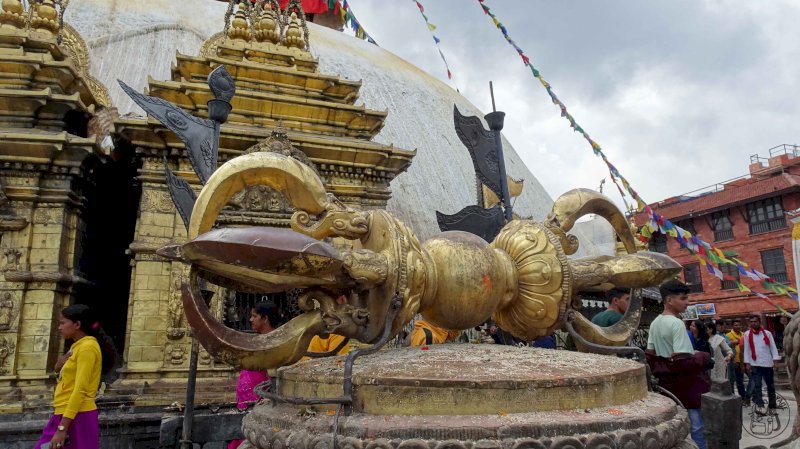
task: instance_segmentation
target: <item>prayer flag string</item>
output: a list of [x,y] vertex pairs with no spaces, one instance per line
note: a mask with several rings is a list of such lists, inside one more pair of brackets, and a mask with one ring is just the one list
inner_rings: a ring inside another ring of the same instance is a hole
[[740,282],[738,278],[724,273],[712,263],[734,265],[740,274],[760,283],[765,288],[779,295],[786,295],[796,301],[798,300],[798,290],[778,282],[769,276],[753,268],[749,268],[746,263],[734,257],[729,256],[719,249],[676,225],[652,210],[642,198],[607,157],[602,148],[577,122],[554,92],[551,85],[543,78],[540,71],[535,68],[530,59],[509,35],[508,30],[486,4],[484,0],[477,0],[485,14],[491,18],[496,28],[500,30],[507,43],[513,47],[520,57],[524,65],[528,67],[533,75],[545,89],[552,102],[559,107],[562,116],[568,121],[571,128],[582,135],[590,145],[595,155],[601,158],[607,167],[612,179],[624,200],[626,193],[636,202],[638,212],[644,212],[649,219],[640,231],[640,241],[647,242],[655,231],[674,237],[681,246],[697,257],[700,263],[714,276],[720,279],[733,282],[742,293],[748,293],[762,299],[786,315],[791,315],[771,301],[765,294],[752,290]]
[[378,45],[376,41],[369,35],[361,24],[356,18],[347,0],[328,0],[328,8],[336,13],[337,11],[344,26],[349,26],[354,32],[355,36],[363,40],[366,40],[374,45]]
[[452,73],[449,67],[449,65],[441,49],[440,40],[434,33],[437,27],[432,23],[430,22],[428,17],[425,13],[425,10],[422,4],[417,0],[412,0],[418,8],[430,32],[437,47],[440,56],[445,66],[447,73],[448,79],[452,80]]

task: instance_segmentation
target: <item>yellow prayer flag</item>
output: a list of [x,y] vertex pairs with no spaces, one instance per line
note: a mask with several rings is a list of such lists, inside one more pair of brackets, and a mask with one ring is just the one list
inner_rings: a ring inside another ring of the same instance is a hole
[[430,31],[434,31],[437,27],[433,24],[431,23],[427,23],[427,25]]

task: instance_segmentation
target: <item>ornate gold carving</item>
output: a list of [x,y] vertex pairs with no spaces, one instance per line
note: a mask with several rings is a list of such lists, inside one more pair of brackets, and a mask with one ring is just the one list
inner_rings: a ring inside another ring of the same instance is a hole
[[227,37],[235,41],[238,40],[248,42],[252,36],[250,24],[248,22],[248,18],[250,6],[250,2],[239,2],[237,9],[231,22],[230,29],[228,30]]
[[12,28],[21,29],[25,28],[27,20],[23,5],[21,0],[2,0],[2,10],[0,13],[0,22],[3,28]]
[[9,291],[4,291],[0,297],[0,331],[10,330],[16,317],[15,311],[17,310],[16,303],[13,293]]
[[10,356],[14,354],[16,346],[14,342],[11,338],[5,337],[0,337],[0,374],[6,374],[10,372],[10,368],[6,367],[6,362]]
[[290,214],[295,211],[288,203],[284,197],[276,190],[268,186],[259,185],[247,188],[232,198],[230,204],[235,208],[250,212],[264,212]]
[[287,46],[291,48],[306,49],[306,44],[298,20],[297,14],[292,11],[283,42]]
[[264,3],[258,3],[257,10],[254,27],[255,31],[254,35],[257,42],[270,42],[274,44],[278,43],[280,39],[279,18],[273,6],[269,5],[265,7]]
[[534,222],[518,220],[506,225],[491,245],[507,253],[513,261],[517,271],[519,285],[516,296],[508,307],[499,309],[491,316],[500,327],[527,341],[549,334],[555,329],[566,307],[564,297],[570,298],[571,271],[565,254],[558,238],[545,226]]
[[58,35],[60,30],[59,21],[59,13],[57,10],[53,0],[36,0],[31,5],[31,17],[30,26],[40,32],[54,36]]
[[111,108],[113,106],[108,89],[100,82],[90,74],[90,60],[88,47],[84,40],[77,30],[68,24],[64,24],[60,47],[66,51],[84,79],[87,86],[92,93],[97,103],[107,108]]
[[343,264],[348,273],[356,282],[365,287],[371,287],[383,283],[386,279],[388,275],[388,261],[385,255],[365,250],[354,250],[345,252],[343,259]]
[[203,43],[199,52],[199,56],[204,58],[208,58],[213,57],[217,55],[217,51],[219,44],[223,41],[225,37],[223,32],[218,32],[212,36]]
[[334,196],[330,194],[329,201],[325,203],[325,212],[313,219],[306,211],[300,210],[293,215],[291,221],[292,228],[302,233],[318,239],[335,236],[353,239],[363,236],[368,233],[368,214],[348,207],[339,201]]
[[78,31],[68,24],[65,24],[64,28],[63,37],[60,47],[67,52],[76,68],[84,74],[88,71],[90,64],[89,48]]
[[291,157],[309,166],[315,173],[319,174],[316,166],[304,152],[293,145],[282,125],[279,124],[278,127],[271,132],[270,136],[257,144],[247,149],[243,154],[250,154],[256,152],[270,152]]

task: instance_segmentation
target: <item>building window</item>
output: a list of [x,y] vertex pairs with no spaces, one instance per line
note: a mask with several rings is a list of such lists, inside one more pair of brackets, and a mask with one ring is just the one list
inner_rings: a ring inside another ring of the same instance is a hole
[[711,223],[714,230],[715,241],[729,240],[734,239],[732,223],[730,219],[728,210],[724,210],[713,213],[711,217]]
[[739,272],[737,266],[730,264],[724,263],[719,265],[719,268],[722,273],[735,279],[736,280],[729,280],[723,279],[721,282],[721,289],[724,290],[738,289],[737,284],[739,280]]
[[696,235],[697,234],[694,226],[694,220],[691,218],[686,218],[688,219],[684,219],[677,222],[676,225],[694,235]]
[[690,293],[699,293],[703,292],[703,288],[702,283],[699,263],[691,263],[693,264],[684,265],[683,269],[684,277],[684,281],[690,289]]
[[767,232],[785,228],[787,226],[782,206],[780,197],[773,197],[762,200],[753,202],[747,205],[748,217],[750,233],[755,234]]
[[648,248],[650,251],[662,253],[667,253],[667,236],[659,231],[653,233],[648,243]]
[[770,249],[772,250],[761,251],[762,265],[763,265],[764,273],[776,281],[782,283],[788,282],[787,272],[784,259],[783,248]]

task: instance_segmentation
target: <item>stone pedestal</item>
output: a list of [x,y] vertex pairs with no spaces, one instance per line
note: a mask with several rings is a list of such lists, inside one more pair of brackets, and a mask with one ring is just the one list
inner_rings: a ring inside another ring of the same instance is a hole
[[703,395],[701,406],[703,414],[703,429],[708,449],[738,449],[742,431],[742,405],[741,398],[730,391],[730,384],[726,382],[715,382],[710,392]]
[[[669,399],[647,391],[644,365],[618,358],[560,351],[492,345],[435,345],[426,350],[417,347],[388,350],[357,360],[353,373],[353,414],[336,418],[336,406],[298,407],[286,404],[257,406],[243,421],[243,432],[252,448],[289,447],[299,449],[333,449],[334,422],[338,448],[367,449],[379,448],[392,449],[475,449],[658,448],[691,447],[687,414]],[[285,396],[312,397],[333,397],[342,395],[343,357],[310,360],[278,371],[276,390]]]

